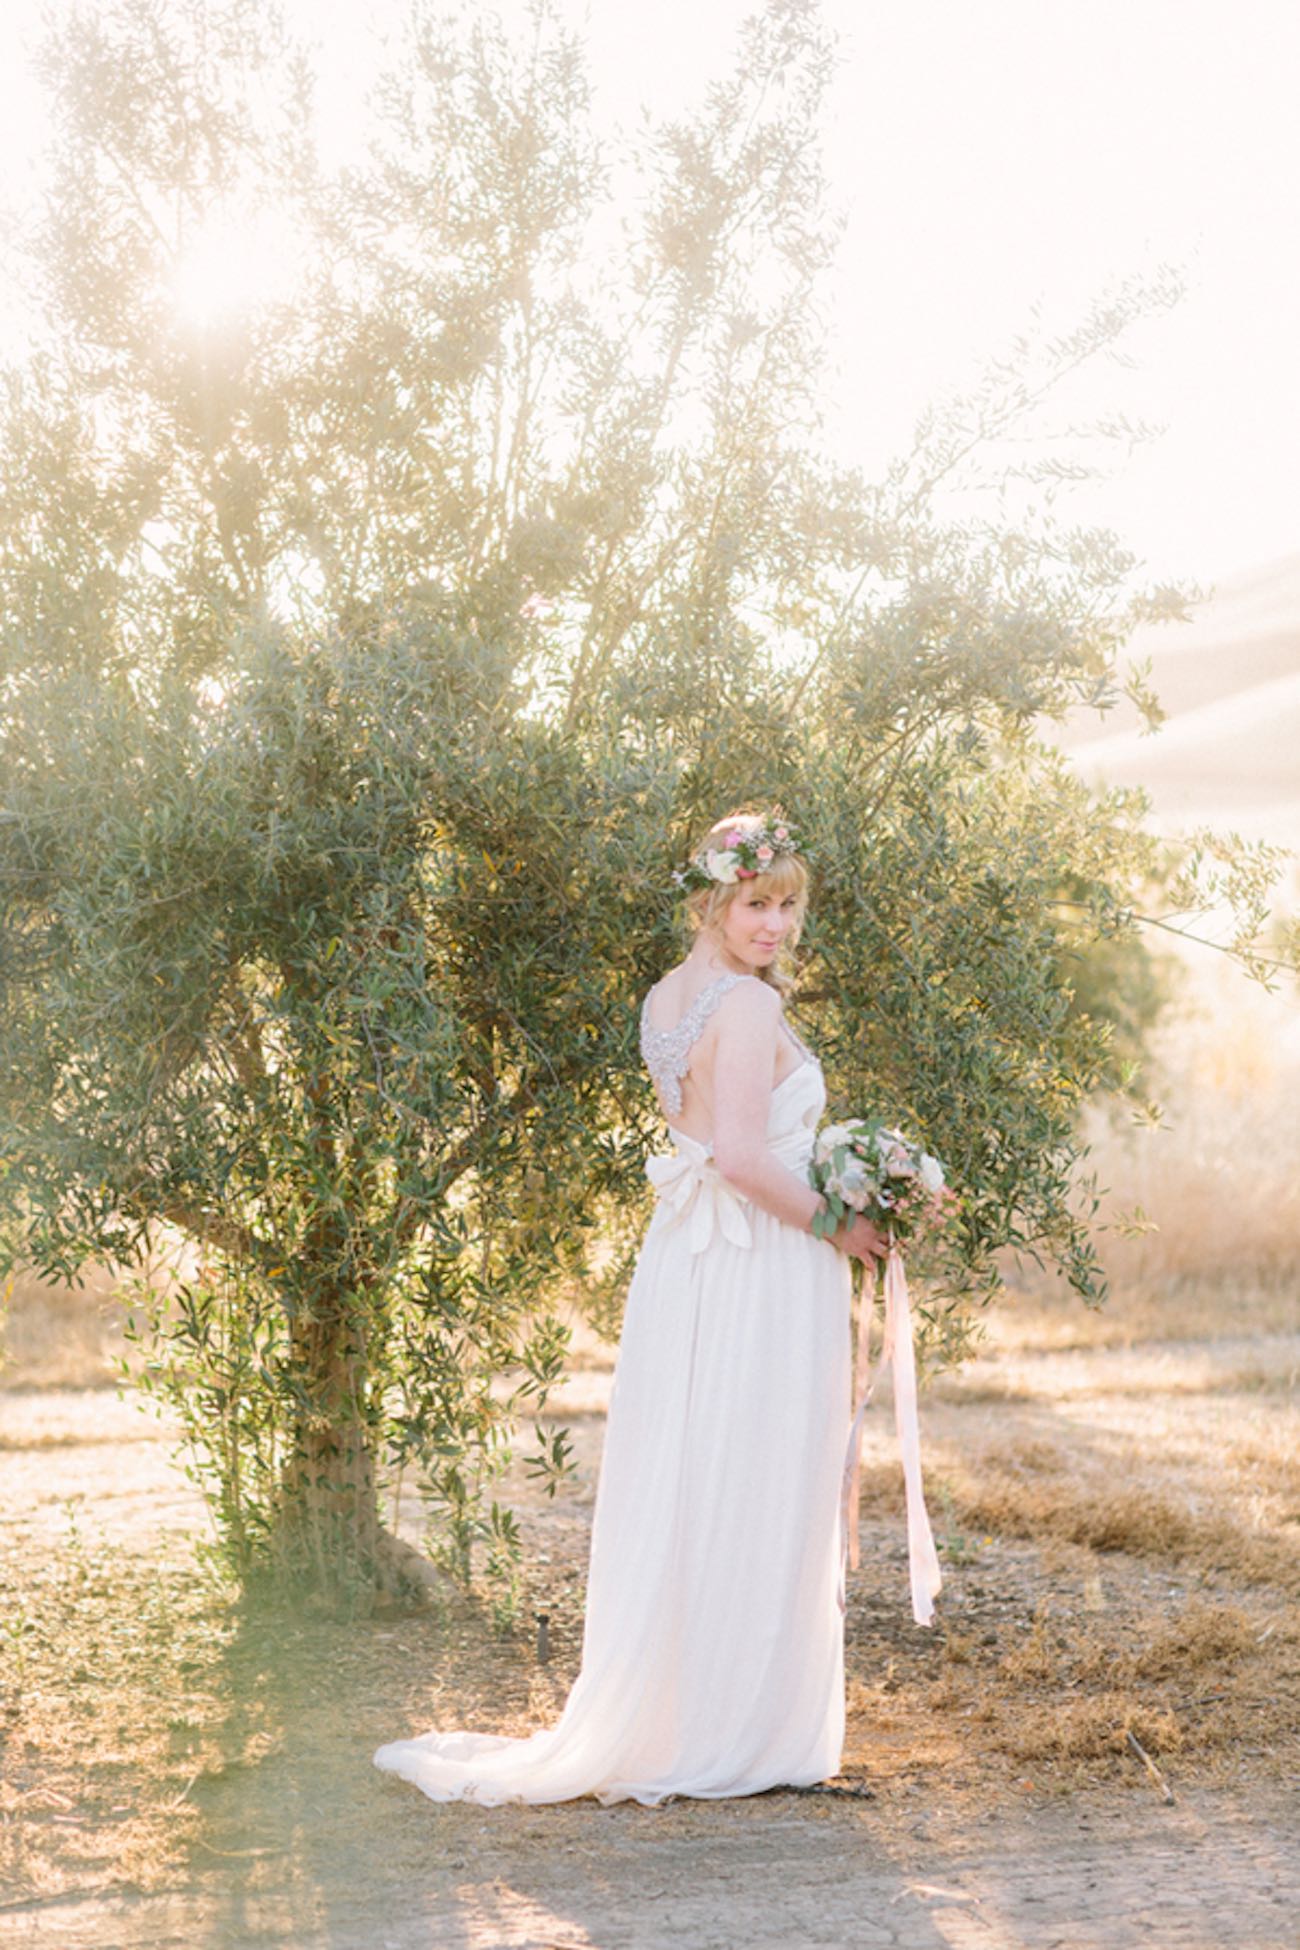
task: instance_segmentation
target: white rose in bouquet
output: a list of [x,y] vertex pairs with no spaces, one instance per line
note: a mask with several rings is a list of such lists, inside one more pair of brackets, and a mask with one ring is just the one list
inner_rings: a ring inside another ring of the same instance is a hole
[[828,1198],[826,1210],[814,1216],[813,1232],[830,1235],[850,1213],[865,1213],[897,1240],[908,1239],[945,1222],[955,1198],[947,1189],[942,1163],[899,1130],[863,1118],[825,1126],[816,1139],[809,1181]]
[[927,1153],[922,1153],[919,1166],[919,1176],[923,1187],[931,1195],[943,1190],[946,1182],[943,1166],[938,1159]]
[[834,1175],[839,1194],[847,1204],[857,1210],[863,1210],[877,1189],[869,1177],[860,1159],[851,1154],[841,1170]]

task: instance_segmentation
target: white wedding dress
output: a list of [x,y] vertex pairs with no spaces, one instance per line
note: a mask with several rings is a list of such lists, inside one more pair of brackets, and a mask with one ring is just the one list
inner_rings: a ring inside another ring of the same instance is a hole
[[[673,1130],[675,1150],[646,1164],[659,1196],[627,1296],[594,1511],[581,1667],[558,1721],[524,1739],[438,1729],[379,1748],[374,1762],[437,1800],[533,1804],[583,1797],[657,1805],[672,1796],[716,1798],[819,1783],[839,1770],[845,1725],[839,1498],[850,1412],[850,1265],[838,1249],[753,1205],[721,1179],[705,1144]],[[780,1161],[803,1176],[826,1095],[819,1065],[799,1044],[803,1059],[771,1094],[766,1137]],[[704,990],[679,1024],[665,1033],[642,1014],[642,1046],[667,1104],[678,1103],[692,1042],[738,977],[726,975]]]

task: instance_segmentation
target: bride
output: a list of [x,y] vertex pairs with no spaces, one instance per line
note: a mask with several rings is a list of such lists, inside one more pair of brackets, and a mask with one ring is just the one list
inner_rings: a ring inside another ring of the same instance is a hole
[[675,1148],[646,1163],[658,1199],[626,1300],[593,1520],[581,1668],[557,1723],[524,1739],[437,1729],[380,1747],[373,1760],[438,1801],[547,1803],[583,1796],[656,1805],[673,1796],[717,1798],[818,1783],[839,1771],[845,1724],[839,1497],[850,1410],[850,1255],[869,1260],[886,1252],[887,1240],[861,1215],[829,1242],[809,1229],[823,1201],[806,1178],[817,1122],[826,1101],[820,1065],[784,1018],[785,963],[805,917],[806,874],[792,830],[780,818],[738,813],[717,823],[679,874],[694,935],[688,954],[643,999],[640,1042]]

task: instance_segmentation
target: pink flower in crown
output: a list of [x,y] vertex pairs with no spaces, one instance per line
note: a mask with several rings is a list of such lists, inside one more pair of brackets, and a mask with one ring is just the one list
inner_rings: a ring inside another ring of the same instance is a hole
[[785,841],[788,837],[788,829],[783,825],[774,828],[774,836],[777,841]]
[[757,870],[741,866],[737,868],[737,877],[742,879],[758,877]]
[[738,846],[743,843],[744,835],[736,830],[727,835],[725,844],[729,848],[733,848]]
[[771,860],[774,856],[773,848],[769,845],[763,844],[756,849],[756,858],[761,862],[765,864]]

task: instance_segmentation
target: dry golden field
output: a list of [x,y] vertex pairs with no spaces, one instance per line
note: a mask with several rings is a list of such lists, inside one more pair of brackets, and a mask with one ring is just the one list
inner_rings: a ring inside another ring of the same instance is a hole
[[[0,1944],[370,1945],[805,1942],[1027,1945],[1126,1942],[1117,1919],[1163,1890],[1147,1941],[1220,1942],[1174,1929],[1227,1903],[1243,1944],[1284,1944],[1295,1917],[1294,1785],[1300,1770],[1300,1119],[1300,1006],[1294,996],[1264,997],[1218,966],[1203,971],[1161,1043],[1165,1124],[1157,1130],[1097,1122],[1093,1162],[1120,1207],[1140,1203],[1159,1229],[1106,1243],[1114,1293],[1095,1313],[1033,1269],[1015,1268],[965,1370],[932,1377],[921,1402],[927,1493],[946,1572],[938,1629],[919,1631],[908,1617],[901,1493],[886,1383],[870,1416],[860,1571],[852,1577],[848,1634],[850,1728],[840,1797],[773,1793],[744,1803],[497,1810],[438,1808],[369,1765],[379,1741],[437,1723],[525,1732],[555,1716],[577,1668],[590,1517],[614,1350],[576,1320],[572,1368],[557,1412],[573,1432],[578,1474],[553,1504],[509,1478],[530,1542],[525,1624],[503,1639],[472,1600],[343,1626],[300,1613],[253,1621],[194,1568],[192,1542],[207,1520],[158,1420],[110,1380],[121,1337],[108,1289],[52,1298],[29,1284],[14,1295],[0,1395],[0,1661]],[[549,1613],[552,1657],[539,1664],[531,1615]],[[1044,1934],[1067,1914],[1079,1935]]]
[[[378,1743],[436,1724],[524,1733],[556,1716],[578,1667],[587,1550],[614,1351],[575,1315],[570,1373],[554,1409],[574,1439],[575,1479],[548,1503],[516,1467],[504,1485],[524,1524],[529,1559],[523,1624],[503,1638],[474,1599],[341,1625],[289,1604],[279,1617],[249,1617],[194,1561],[208,1521],[164,1422],[113,1378],[124,1344],[108,1278],[75,1295],[19,1284],[5,1325],[0,1395],[0,1944],[134,1950],[397,1950],[879,1945],[911,1950],[1295,1949],[1300,1897],[1300,998],[1295,982],[1267,996],[1209,949],[1185,950],[1183,995],[1157,1041],[1156,1128],[1097,1113],[1089,1133],[1108,1218],[1140,1205],[1150,1229],[1103,1237],[1112,1295],[1094,1312],[1037,1269],[1006,1263],[1003,1289],[963,1370],[930,1376],[921,1401],[926,1486],[946,1579],[934,1631],[910,1623],[899,1471],[886,1381],[869,1416],[860,1570],[851,1579],[847,1631],[849,1734],[837,1793],[775,1792],[728,1803],[510,1808],[439,1807],[371,1767]],[[1147,641],[1171,722],[1155,741],[1120,720],[1067,729],[1079,765],[1113,781],[1150,783],[1160,825],[1199,822],[1300,843],[1300,556],[1228,582],[1192,626]],[[408,1494],[396,1521],[418,1542],[421,1515]],[[539,1660],[534,1620],[549,1616],[550,1658]]]

